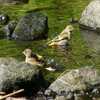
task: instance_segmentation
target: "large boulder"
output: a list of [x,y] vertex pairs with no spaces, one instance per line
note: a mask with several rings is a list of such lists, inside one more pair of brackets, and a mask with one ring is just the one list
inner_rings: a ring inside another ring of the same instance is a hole
[[[84,28],[92,29],[93,30],[100,29],[100,0],[93,0],[93,2],[92,0],[88,6],[87,6],[83,12],[79,22],[80,22],[80,26]],[[100,32],[100,31],[99,30],[99,32]]]
[[47,17],[40,13],[32,12],[34,13],[29,13],[25,15],[25,16],[21,18],[14,31],[12,37],[13,38],[17,40],[29,40],[40,39],[47,38],[48,28],[48,21]]
[[21,62],[16,60],[13,58],[0,58],[0,91],[6,92],[8,92],[6,93],[11,92],[15,90],[22,89],[28,90],[29,89],[33,89],[33,87],[36,92],[40,87],[42,87],[44,84],[44,80],[40,71],[36,66],[34,66],[24,63],[26,62]]
[[[77,97],[75,96],[86,96],[88,93],[89,98],[91,95],[91,98],[96,95],[99,95],[100,97],[100,75],[98,70],[93,68],[85,67],[87,68],[84,68],[72,70],[63,74],[54,81],[45,92],[46,95],[48,96],[53,95],[55,97],[56,95],[56,99],[56,100],[60,100],[62,99],[57,99],[58,98],[66,98],[62,100],[72,100],[74,100],[72,99]],[[79,100],[81,99],[73,99],[75,100]],[[86,100],[85,98],[84,100]]]
[[26,3],[30,0],[0,0],[0,4],[9,4],[7,3],[13,4],[17,4]]

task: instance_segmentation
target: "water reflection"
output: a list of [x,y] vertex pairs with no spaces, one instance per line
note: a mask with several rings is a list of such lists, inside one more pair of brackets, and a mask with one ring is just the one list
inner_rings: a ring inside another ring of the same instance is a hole
[[94,31],[86,30],[80,29],[81,32],[83,37],[84,37],[84,39],[86,42],[89,48],[91,48],[94,52],[99,54],[100,52],[100,34]]

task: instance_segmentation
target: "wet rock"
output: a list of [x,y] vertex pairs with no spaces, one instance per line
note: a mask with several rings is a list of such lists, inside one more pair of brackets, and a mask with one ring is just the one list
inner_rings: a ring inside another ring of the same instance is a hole
[[9,16],[5,14],[0,14],[0,24],[2,25],[6,24],[9,20]]
[[10,39],[12,38],[12,34],[17,24],[17,22],[15,21],[11,21],[3,28],[2,29],[3,33],[5,34],[5,38]]
[[[99,21],[100,17],[100,0],[94,0],[90,2],[90,3],[85,9],[82,14],[81,18],[79,22],[81,27],[83,28],[87,28],[92,30],[96,30],[96,29],[100,28],[100,19]],[[99,31],[99,33],[100,33],[100,32]]]
[[34,91],[36,91],[41,87],[42,87],[43,84],[44,86],[44,80],[41,73],[39,69],[35,66],[30,65],[23,62],[18,61],[13,58],[0,58],[0,91],[6,92],[10,92],[20,89],[30,90],[34,88]]
[[34,13],[29,13],[27,14],[23,17],[21,19],[17,25],[13,33],[12,37],[16,40],[30,40],[39,39],[43,39],[47,38],[48,28],[48,21],[47,17],[40,13],[32,12]]
[[[86,95],[87,94],[85,94],[87,90],[89,97],[91,94],[92,93],[94,93],[93,92],[95,88],[99,90],[97,91],[100,91],[100,78],[99,78],[100,76],[99,71],[96,69],[87,67],[85,68],[78,69],[72,70],[70,71],[65,73],[59,77],[58,77],[56,81],[53,82],[45,92],[45,94],[52,95],[50,94],[54,92],[56,95],[57,96],[63,96],[67,98],[64,100],[72,100],[72,98],[77,98],[82,96],[82,97]],[[94,94],[91,95],[95,95],[95,93]],[[62,92],[63,91],[65,92]]]
[[17,4],[28,3],[29,0],[0,0],[0,4]]

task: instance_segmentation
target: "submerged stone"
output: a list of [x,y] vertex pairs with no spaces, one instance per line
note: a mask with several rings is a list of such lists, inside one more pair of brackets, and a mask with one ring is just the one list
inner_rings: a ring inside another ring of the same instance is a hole
[[[100,17],[100,0],[93,0],[93,2],[92,0],[88,6],[87,6],[83,12],[79,22],[81,27],[84,28],[89,28],[87,29],[95,30],[99,28],[100,30],[100,19],[99,21]],[[100,31],[99,32],[100,34]]]
[[10,39],[12,39],[12,35],[15,28],[17,24],[17,22],[13,20],[14,21],[10,21],[7,25],[2,28],[2,30],[5,36],[5,38]]

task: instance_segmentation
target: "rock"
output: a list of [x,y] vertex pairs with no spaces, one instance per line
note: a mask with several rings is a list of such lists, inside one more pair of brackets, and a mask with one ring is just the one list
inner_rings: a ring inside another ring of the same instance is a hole
[[0,0],[0,4],[17,4],[28,3],[29,0]]
[[47,17],[43,15],[40,13],[32,12],[34,13],[29,13],[27,14],[23,17],[21,19],[17,25],[13,33],[12,37],[16,40],[27,40],[42,39],[47,38],[48,28],[48,21]]
[[76,96],[83,95],[81,96],[86,95],[86,90],[90,96],[92,92],[95,88],[99,90],[97,91],[100,91],[100,75],[97,69],[86,67],[87,68],[83,68],[72,70],[70,71],[65,73],[59,77],[58,76],[57,80],[54,81],[45,92],[45,94],[50,95],[54,92],[57,95],[55,96],[60,96],[58,95],[66,97],[66,100],[72,100],[72,98],[76,98]]
[[13,32],[17,24],[17,22],[15,21],[10,21],[7,25],[2,28],[2,30],[5,35],[5,36],[7,39],[11,39],[12,35]]
[[24,63],[26,62],[21,62],[16,60],[13,58],[0,58],[0,91],[6,92],[7,93],[21,89],[29,90],[34,88],[35,92],[36,91],[41,87],[44,85],[44,80],[40,71],[36,66],[34,66]]
[[0,24],[2,25],[6,24],[9,20],[9,16],[5,14],[0,14]]
[[87,6],[83,12],[79,22],[81,27],[83,28],[87,28],[93,30],[95,30],[99,28],[100,30],[100,19],[99,21],[100,17],[100,0],[93,0],[93,2],[92,0],[88,6]]
[[92,0],[88,6],[87,6],[83,12],[79,22],[80,24],[81,30],[82,28],[81,32],[83,36],[85,41],[86,41],[87,45],[94,53],[91,55],[95,56],[98,55],[99,51],[100,53],[100,19],[99,21],[100,17],[100,0]]

